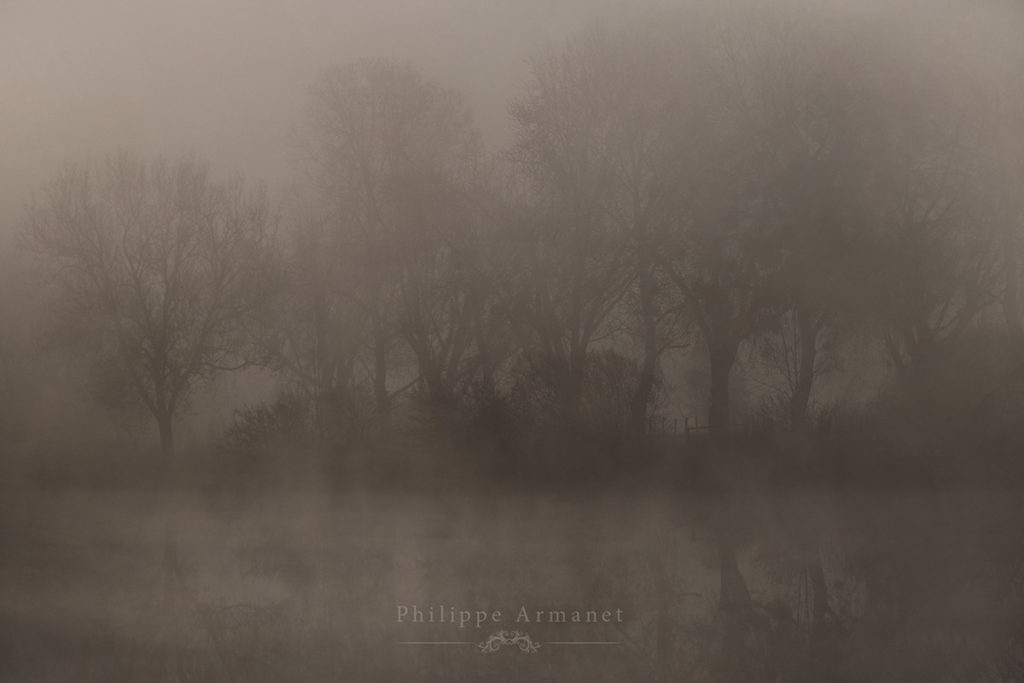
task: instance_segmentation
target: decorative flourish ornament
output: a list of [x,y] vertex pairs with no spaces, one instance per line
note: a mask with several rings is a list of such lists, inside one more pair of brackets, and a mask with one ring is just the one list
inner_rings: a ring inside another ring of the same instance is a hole
[[476,646],[484,653],[494,652],[505,646],[516,646],[523,652],[536,653],[540,647],[540,644],[533,641],[528,634],[525,634],[517,630],[511,632],[502,630],[490,635],[487,639]]

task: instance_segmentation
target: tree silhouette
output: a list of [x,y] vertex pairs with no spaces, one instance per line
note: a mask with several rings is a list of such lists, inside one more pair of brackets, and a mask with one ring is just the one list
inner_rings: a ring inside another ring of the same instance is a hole
[[272,220],[263,193],[247,191],[240,181],[219,184],[209,178],[207,168],[195,159],[142,161],[120,153],[97,164],[67,165],[29,208],[25,232],[30,244],[45,258],[61,287],[66,311],[74,315],[112,351],[134,391],[156,421],[165,458],[173,456],[173,419],[201,381],[222,370],[240,369],[252,361],[248,328],[256,311],[266,300],[271,282],[266,266],[272,231]]
[[633,279],[627,238],[607,210],[617,192],[615,157],[623,151],[617,148],[615,110],[620,94],[615,87],[604,88],[616,56],[602,34],[589,34],[567,45],[564,53],[549,52],[533,62],[532,79],[525,93],[510,106],[517,133],[512,153],[526,186],[520,201],[516,271],[512,276],[513,301],[510,306],[523,346],[535,372],[552,391],[562,416],[571,424],[577,421],[589,354],[594,343],[612,333],[612,314],[623,300]]
[[169,653],[181,670],[188,635],[202,616],[200,606],[184,584],[178,553],[178,473],[182,470],[174,451],[174,420],[198,386],[221,371],[240,369],[256,360],[253,327],[275,284],[269,260],[273,223],[262,191],[247,191],[240,180],[220,184],[210,178],[206,166],[194,159],[144,161],[120,153],[96,164],[68,164],[29,207],[24,235],[54,274],[65,312],[80,334],[86,334],[107,359],[106,373],[120,372],[132,392],[154,418],[159,431],[166,501],[161,584],[170,642],[179,649]]
[[[458,186],[476,154],[478,143],[468,107],[457,93],[430,82],[409,66],[370,60],[326,70],[311,87],[301,142],[311,176],[332,225],[349,285],[345,293],[368,316],[368,346],[373,361],[367,365],[378,411],[385,412],[390,403],[388,380],[389,359],[396,334],[403,333],[414,349],[422,367],[433,380],[440,380],[438,346],[446,346],[442,356],[463,347],[463,340],[437,341],[438,330],[428,330],[432,317],[459,310],[438,282],[450,279],[449,267],[436,271],[445,251],[451,249],[453,232],[460,228]],[[432,296],[421,288],[423,277],[431,278]]]

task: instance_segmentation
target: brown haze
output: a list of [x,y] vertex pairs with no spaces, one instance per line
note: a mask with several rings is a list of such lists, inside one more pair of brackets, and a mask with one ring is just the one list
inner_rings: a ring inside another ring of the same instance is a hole
[[503,145],[509,138],[505,109],[508,93],[527,76],[526,59],[539,48],[596,19],[625,16],[627,8],[607,0],[540,0],[485,2],[466,0],[423,0],[255,2],[228,0],[166,3],[128,0],[66,2],[6,0],[0,7],[0,122],[4,140],[0,184],[0,209],[4,235],[8,235],[27,197],[63,162],[120,147],[163,154],[195,149],[223,169],[244,170],[247,176],[276,184],[286,182],[291,171],[287,132],[296,121],[310,80],[326,65],[373,57],[411,62],[466,94],[490,143]]
[[[713,681],[724,683],[1023,681],[1024,668],[1024,6],[1012,0],[79,0],[0,0],[0,681]],[[460,629],[445,609],[484,620]],[[436,623],[404,620],[414,607],[437,617]]]

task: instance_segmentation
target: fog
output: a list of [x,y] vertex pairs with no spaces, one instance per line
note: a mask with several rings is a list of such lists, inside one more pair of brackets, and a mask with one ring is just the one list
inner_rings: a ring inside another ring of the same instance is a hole
[[244,170],[247,176],[276,185],[288,184],[293,169],[288,136],[302,109],[305,93],[318,69],[371,56],[413,63],[468,96],[487,140],[496,147],[510,140],[506,111],[508,92],[527,77],[527,59],[541,47],[594,20],[619,18],[642,7],[608,1],[536,1],[483,3],[453,0],[358,2],[154,2],[12,2],[0,6],[0,93],[0,123],[4,131],[4,162],[0,170],[0,213],[5,237],[10,235],[28,194],[39,187],[63,162],[124,147],[148,153],[172,154],[183,149],[197,150],[223,170]]
[[18,1],[0,2],[0,681],[630,680],[752,682],[1007,681],[1024,679],[1024,265],[1024,11],[1015,2],[579,0]]

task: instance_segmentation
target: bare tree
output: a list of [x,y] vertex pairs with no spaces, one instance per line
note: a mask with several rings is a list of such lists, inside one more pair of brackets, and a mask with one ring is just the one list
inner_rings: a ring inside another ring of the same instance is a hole
[[396,244],[398,302],[396,313],[396,331],[415,355],[418,372],[418,392],[433,408],[450,407],[467,394],[473,382],[493,385],[495,347],[488,320],[496,302],[495,285],[487,260],[487,250],[494,233],[495,210],[488,169],[471,143],[475,132],[467,127],[461,157],[454,159],[437,158],[435,165],[410,172],[400,191],[395,193],[396,206],[401,209],[395,220],[399,237]]
[[[383,61],[365,61],[325,71],[311,88],[302,140],[311,175],[340,237],[335,241],[353,286],[345,293],[365,312],[369,326],[368,341],[372,362],[367,365],[378,411],[386,411],[390,403],[388,367],[395,334],[404,331],[424,368],[435,375],[435,349],[423,340],[424,312],[419,306],[429,304],[414,281],[437,265],[439,252],[450,248],[451,231],[458,226],[452,202],[457,199],[456,179],[478,151],[477,135],[472,126],[469,108],[458,94],[426,80],[413,68]],[[463,343],[453,338],[444,353],[458,349]],[[450,300],[441,307],[451,311]],[[440,303],[431,297],[430,306]]]
[[759,44],[730,24],[723,33],[713,33],[695,46],[694,67],[684,70],[676,87],[697,100],[681,114],[678,124],[684,132],[676,149],[679,169],[673,178],[672,233],[658,258],[700,333],[707,352],[710,377],[708,425],[716,437],[728,432],[730,421],[729,382],[741,344],[765,328],[775,314],[770,284],[782,256],[773,235],[780,221],[774,210],[760,127],[763,116],[755,109],[756,93],[763,81],[752,71],[757,57],[749,53]]
[[[901,55],[901,68],[872,74],[877,128],[885,133],[885,147],[876,146],[875,170],[881,180],[875,188],[871,240],[876,304],[886,326],[885,341],[896,368],[919,375],[929,371],[942,345],[959,337],[975,323],[980,313],[996,302],[1000,276],[1000,237],[996,229],[998,202],[993,200],[985,176],[981,142],[985,127],[974,113],[973,89],[948,56],[931,49],[913,59]],[[912,68],[915,87],[900,88]]]
[[135,393],[156,420],[164,457],[173,456],[173,420],[201,381],[222,370],[240,369],[252,361],[248,327],[269,293],[268,249],[272,235],[272,220],[262,191],[247,191],[240,180],[220,184],[210,179],[206,166],[193,159],[146,162],[121,154],[92,165],[67,165],[29,208],[24,234],[54,270],[68,308],[113,350]]
[[774,215],[780,261],[769,282],[778,314],[769,333],[758,342],[762,360],[783,380],[782,391],[774,397],[783,399],[787,425],[796,432],[806,427],[815,383],[827,369],[835,369],[837,358],[829,341],[839,324],[849,321],[856,306],[850,283],[864,277],[866,231],[869,225],[871,158],[878,148],[878,134],[869,125],[876,113],[869,110],[871,99],[864,95],[866,70],[858,49],[813,26],[794,34],[776,29],[787,36],[762,59],[758,92],[759,105],[746,107],[756,142],[763,155],[770,215]]
[[792,322],[790,344],[774,344],[773,353],[783,349],[789,387],[789,418],[794,427],[803,424],[818,366],[816,358],[824,331],[842,306],[851,273],[851,234],[860,228],[858,208],[865,198],[858,116],[865,108],[851,94],[849,49],[808,15],[777,8],[758,8],[746,16],[725,16],[694,37],[676,88],[703,96],[679,120],[684,130],[678,147],[682,170],[677,173],[675,248],[665,253],[664,266],[701,332],[708,353],[711,379],[709,421],[712,432],[723,432],[729,423],[729,379],[741,344]]
[[615,112],[621,93],[604,85],[616,67],[615,56],[601,34],[591,33],[569,43],[563,53],[549,52],[534,62],[532,79],[525,94],[510,107],[518,130],[512,154],[527,182],[517,229],[517,272],[512,279],[513,300],[509,306],[534,369],[552,391],[566,420],[575,421],[579,409],[588,356],[594,343],[616,331],[613,313],[627,294],[636,272],[630,267],[629,241],[609,212],[610,196],[619,192],[614,157],[620,153],[615,139]]
[[29,207],[23,235],[52,271],[60,288],[63,311],[110,361],[106,371],[122,374],[135,397],[142,402],[157,424],[163,462],[164,488],[167,501],[162,548],[162,599],[171,648],[170,654],[179,671],[186,665],[183,634],[201,625],[211,629],[194,597],[185,586],[178,555],[177,473],[181,470],[174,452],[174,420],[199,385],[221,371],[239,369],[256,360],[253,327],[275,284],[269,256],[274,226],[263,191],[248,191],[239,179],[224,184],[210,179],[206,166],[193,159],[142,161],[121,153],[100,163],[67,165]]
[[[660,27],[646,26],[611,32],[594,28],[569,43],[559,57],[568,76],[557,85],[565,91],[549,95],[570,103],[586,123],[574,143],[559,152],[564,158],[554,163],[571,170],[573,157],[585,158],[584,148],[594,150],[591,163],[580,170],[604,179],[601,191],[596,197],[598,215],[607,220],[624,241],[626,257],[623,268],[630,278],[630,287],[619,307],[625,326],[640,346],[639,371],[629,419],[634,433],[641,435],[647,430],[661,356],[669,348],[679,343],[679,308],[671,298],[671,284],[657,267],[657,252],[664,247],[670,220],[668,193],[672,193],[677,169],[674,153],[682,133],[678,113],[683,94],[673,87],[676,63],[673,41]],[[601,88],[594,87],[593,78],[601,78]]]
[[368,315],[352,294],[358,283],[353,280],[355,273],[347,267],[345,250],[340,247],[341,238],[328,216],[307,205],[292,212],[293,234],[282,259],[286,275],[281,296],[268,316],[263,335],[263,344],[271,365],[282,373],[310,403],[314,429],[322,438],[340,428],[345,431],[360,430],[364,425],[363,398],[372,392],[366,377],[357,371],[357,362],[367,342]]

